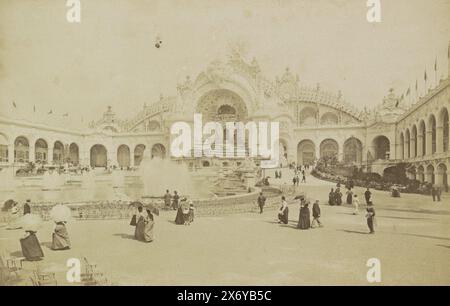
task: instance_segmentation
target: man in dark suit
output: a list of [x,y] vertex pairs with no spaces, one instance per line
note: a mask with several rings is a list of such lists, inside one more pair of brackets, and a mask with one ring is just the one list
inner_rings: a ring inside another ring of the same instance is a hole
[[25,205],[24,203],[23,211],[23,215],[30,214],[31,212],[31,205],[30,207],[31,202],[30,199],[27,199]]

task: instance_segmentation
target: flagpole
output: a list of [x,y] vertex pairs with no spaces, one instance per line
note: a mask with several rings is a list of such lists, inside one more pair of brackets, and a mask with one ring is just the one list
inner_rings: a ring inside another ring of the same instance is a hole
[[435,86],[436,88],[438,84],[437,77],[437,58],[436,56],[434,69],[435,71]]
[[427,77],[426,68],[424,74],[425,88],[425,90],[424,97],[427,93],[427,89],[428,91],[427,84]]

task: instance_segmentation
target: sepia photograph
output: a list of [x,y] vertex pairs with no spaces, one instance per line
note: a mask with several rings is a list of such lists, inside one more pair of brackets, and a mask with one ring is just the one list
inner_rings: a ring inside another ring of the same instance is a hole
[[449,139],[450,85],[450,0],[6,0],[0,0],[0,286],[149,286],[178,287],[170,297],[175,302],[277,301],[277,286],[450,286],[450,148]]

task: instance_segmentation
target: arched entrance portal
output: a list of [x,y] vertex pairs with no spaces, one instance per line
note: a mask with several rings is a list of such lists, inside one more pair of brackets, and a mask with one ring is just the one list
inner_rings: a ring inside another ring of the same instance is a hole
[[45,163],[47,162],[48,154],[48,146],[46,141],[42,139],[38,139],[35,143],[35,161],[38,162]]
[[64,161],[64,146],[60,141],[56,141],[54,144],[53,151],[53,163],[56,164],[62,164]]
[[[444,164],[439,164],[437,168],[436,183],[438,186],[448,187],[448,181],[447,166]],[[446,189],[448,188],[444,188]]]
[[97,144],[90,148],[90,165],[93,167],[106,167],[107,165],[107,151],[106,149],[103,145]]
[[326,157],[338,157],[338,144],[335,140],[331,139],[326,139],[322,141],[320,145],[320,156],[321,158]]
[[419,155],[418,153],[418,156],[423,156],[427,154],[426,147],[427,138],[425,124],[423,120],[419,123],[419,140],[420,142],[418,147],[421,151]]
[[166,154],[166,150],[165,147],[161,144],[156,144],[152,147],[151,154],[151,158],[158,158],[162,159],[165,158]]
[[245,103],[241,97],[233,91],[226,89],[219,89],[217,90],[213,90],[208,92],[200,98],[196,108],[197,112],[203,114],[203,122],[212,121],[224,122],[229,121],[239,122],[244,121],[248,115],[248,111]]
[[28,162],[29,160],[29,144],[28,139],[22,136],[18,137],[17,137],[14,143],[14,161],[17,162]]
[[79,148],[77,144],[75,143],[71,143],[69,147],[69,161],[74,165],[78,165],[79,163]]
[[126,145],[120,145],[117,150],[117,156],[118,166],[122,168],[125,168],[130,166],[130,150],[128,146]]
[[362,161],[362,144],[360,140],[354,137],[351,137],[345,141],[343,150],[344,156],[344,162],[349,163],[361,163]]
[[313,164],[316,158],[315,147],[314,143],[310,140],[303,140],[298,144],[297,151],[297,161],[298,165],[304,165],[309,164],[309,165]]
[[423,183],[425,180],[425,174],[424,167],[423,166],[419,166],[417,170],[417,179],[421,182]]
[[134,150],[134,166],[139,166],[143,158],[145,149],[146,148],[145,145],[141,144],[140,144],[136,146]]
[[379,159],[384,160],[389,159],[390,151],[390,143],[389,139],[385,136],[378,136],[373,140],[372,144],[374,152],[374,157],[377,161]]
[[442,126],[442,139],[438,139],[438,141],[442,143],[442,151],[445,152],[449,150],[449,116],[448,111],[445,107],[441,112],[439,118],[440,116],[440,126]]

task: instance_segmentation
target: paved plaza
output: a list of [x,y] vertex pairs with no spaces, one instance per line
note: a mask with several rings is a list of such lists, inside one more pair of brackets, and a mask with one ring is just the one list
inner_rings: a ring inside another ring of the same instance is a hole
[[[49,222],[44,224],[38,234],[45,253],[45,259],[38,263],[25,262],[21,280],[16,281],[27,285],[26,271],[35,269],[37,264],[42,271],[55,272],[59,286],[68,284],[65,279],[67,259],[85,257],[96,263],[111,284],[124,285],[140,284],[155,285],[272,285],[347,284],[368,285],[366,274],[368,270],[366,263],[369,258],[377,258],[381,261],[382,285],[417,284],[450,284],[450,198],[446,195],[441,203],[433,203],[430,197],[414,194],[403,194],[401,198],[391,198],[387,192],[373,191],[378,226],[375,235],[369,235],[365,220],[364,207],[360,207],[360,214],[355,216],[349,206],[330,206],[326,204],[329,189],[333,184],[317,180],[308,175],[308,183],[300,186],[309,198],[321,200],[323,228],[304,230],[296,229],[298,218],[299,204],[290,203],[289,225],[278,225],[276,218],[277,214],[274,208],[266,210],[263,214],[254,213],[236,214],[217,217],[198,217],[191,226],[174,225],[175,212],[164,212],[156,218],[155,233],[156,241],[146,244],[133,239],[134,228],[128,225],[130,220],[72,221],[68,227],[73,249],[66,251],[53,251],[49,249],[53,225]],[[6,230],[4,226],[0,228],[1,248],[17,256],[21,256],[19,241],[23,230]],[[290,180],[290,175],[285,171],[282,182]],[[356,187],[356,192],[362,197],[364,189]]]

